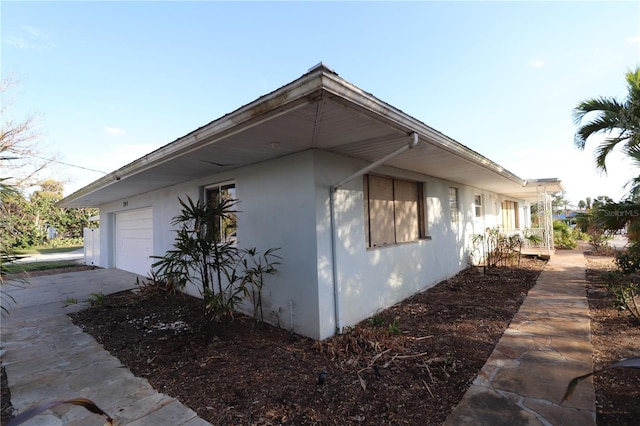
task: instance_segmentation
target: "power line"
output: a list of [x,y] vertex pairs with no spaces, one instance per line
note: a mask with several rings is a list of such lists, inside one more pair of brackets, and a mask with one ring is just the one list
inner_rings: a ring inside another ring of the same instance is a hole
[[106,172],[89,168],[72,164],[53,159],[46,158],[34,155],[31,155],[34,157],[43,160],[57,163],[72,167],[100,173],[104,174],[108,174],[108,172]]

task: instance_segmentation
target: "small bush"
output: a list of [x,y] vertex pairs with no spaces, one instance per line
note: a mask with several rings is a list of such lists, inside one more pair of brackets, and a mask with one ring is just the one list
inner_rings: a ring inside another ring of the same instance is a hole
[[477,264],[484,264],[489,267],[506,266],[512,266],[519,262],[523,242],[519,235],[507,235],[501,231],[499,227],[485,229],[484,234],[477,234],[472,236],[472,241],[474,248],[472,255],[472,263]]
[[255,248],[241,249],[237,247],[235,239],[228,232],[230,228],[228,224],[235,223],[237,210],[234,209],[240,200],[228,197],[221,197],[208,203],[199,200],[194,202],[188,195],[185,200],[178,199],[181,206],[181,213],[173,218],[172,224],[179,226],[172,249],[167,251],[164,256],[153,256],[158,260],[152,266],[155,272],[154,281],[163,281],[173,288],[183,290],[187,284],[192,284],[197,288],[203,299],[204,315],[211,320],[218,321],[227,316],[233,317],[233,312],[247,297],[254,304],[254,317],[259,313],[263,321],[262,302],[262,293],[266,277],[276,273],[280,257],[274,254],[277,248],[271,248],[262,253]]
[[382,327],[385,323],[385,319],[380,316],[376,314],[372,317],[369,320],[372,327],[375,328]]
[[401,333],[401,331],[398,320],[396,317],[393,322],[389,325],[388,330],[390,334],[395,335],[400,335]]
[[636,323],[640,324],[640,290],[639,277],[636,275],[626,274],[619,271],[614,271],[603,274],[607,289],[611,292],[614,298],[613,303],[614,307],[620,312],[627,312]]
[[67,297],[65,301],[65,307],[69,305],[74,305],[79,303],[78,299],[76,298],[71,297]]
[[89,298],[88,300],[92,306],[102,306],[104,305],[106,296],[102,293],[91,293]]
[[640,270],[640,243],[636,243],[629,245],[626,251],[621,252],[617,255],[615,260],[616,264],[621,271],[625,274],[629,274],[636,273]]
[[568,225],[561,221],[554,221],[553,225],[554,237],[554,246],[561,249],[573,249],[577,247],[576,235],[574,235],[573,229]]
[[44,244],[39,247],[49,249],[55,248],[76,247],[82,247],[84,243],[83,238],[78,238],[58,237],[50,240],[46,240]]
[[179,287],[171,277],[161,278],[152,270],[145,280],[136,279],[136,287],[138,287],[140,293],[144,295],[161,294],[170,294],[175,295],[179,291]]

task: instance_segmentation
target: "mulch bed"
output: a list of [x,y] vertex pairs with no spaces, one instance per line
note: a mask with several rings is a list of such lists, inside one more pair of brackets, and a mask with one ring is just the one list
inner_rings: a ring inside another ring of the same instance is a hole
[[[103,305],[72,315],[72,319],[101,343],[136,375],[147,378],[154,388],[177,398],[212,424],[333,424],[337,425],[352,424],[374,425],[391,424],[434,425],[442,423],[457,404],[488,357],[541,271],[543,261],[524,258],[519,269],[497,268],[484,273],[472,268],[363,322],[340,336],[317,342],[239,315],[219,323],[208,323],[201,320],[201,300],[186,296],[171,296],[161,292],[121,293],[109,296]],[[319,377],[326,370],[326,378]]]
[[[614,255],[610,253],[603,255],[587,252],[585,256],[586,262],[587,295],[592,319],[591,323],[592,341],[594,352],[594,369],[599,370],[621,359],[640,355],[640,324],[632,322],[631,316],[614,308],[612,295],[607,289],[601,275],[603,271],[614,269]],[[596,397],[597,425],[602,426],[635,425],[640,424],[640,369],[611,369],[593,377]]]

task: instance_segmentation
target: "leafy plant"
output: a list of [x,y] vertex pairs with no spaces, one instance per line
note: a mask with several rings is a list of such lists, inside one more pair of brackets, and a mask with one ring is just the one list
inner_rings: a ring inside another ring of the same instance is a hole
[[98,293],[95,292],[91,293],[89,298],[88,300],[92,306],[102,306],[104,305],[106,296],[102,293]]
[[476,234],[472,236],[472,242],[475,247],[476,256],[479,263],[484,264],[489,267],[504,266],[512,266],[516,261],[519,262],[522,245],[522,240],[518,234],[508,235],[501,232],[498,226],[493,228],[487,228],[483,234]]
[[619,269],[625,274],[632,274],[640,271],[640,243],[632,243],[627,247],[626,251],[621,252],[617,254],[615,262]]
[[77,298],[69,297],[67,297],[65,301],[65,306],[78,304],[79,302]]
[[562,403],[570,398],[578,384],[583,380],[589,377],[603,372],[611,369],[626,368],[640,368],[640,356],[636,356],[622,360],[606,367],[604,369],[598,370],[573,378],[568,385],[565,393],[560,403]]
[[382,327],[385,323],[385,319],[380,316],[376,314],[372,317],[369,320],[372,327],[377,328]]
[[640,324],[640,284],[637,283],[638,276],[626,274],[620,271],[610,271],[603,274],[602,277],[608,290],[613,294],[613,305],[621,312],[626,310],[636,323]]
[[614,306],[620,311],[627,311],[633,318],[635,322],[640,323],[640,285],[632,282],[628,282],[620,286],[611,289],[614,296]]
[[146,278],[146,280],[141,280],[136,276],[136,286],[142,294],[154,294],[158,293],[167,294],[175,294],[179,290],[175,283],[171,277],[164,279],[161,278],[152,270]]
[[15,299],[5,291],[6,286],[10,285],[15,286],[21,286],[29,283],[23,274],[18,274],[23,271],[20,266],[14,263],[19,257],[11,253],[4,248],[0,248],[0,286],[2,287],[0,290],[0,310],[2,317],[9,313],[8,305],[16,302]]
[[234,271],[239,258],[239,251],[231,239],[221,239],[223,222],[234,219],[236,200],[222,198],[214,202],[206,204],[201,201],[195,202],[188,196],[186,200],[179,199],[181,213],[173,219],[172,225],[178,225],[173,249],[168,252],[152,265],[159,277],[174,283],[177,287],[182,289],[188,284],[194,285],[203,296],[205,312],[217,319],[232,312],[238,300],[239,295],[234,288],[238,281]]
[[244,254],[242,262],[244,268],[243,285],[250,284],[251,288],[250,293],[250,297],[254,307],[254,318],[260,310],[260,320],[264,321],[262,302],[262,292],[266,276],[275,274],[277,271],[276,266],[282,264],[277,260],[282,258],[272,253],[279,248],[273,248],[266,250],[262,255],[254,248],[244,249]]
[[179,199],[181,213],[173,219],[172,224],[178,226],[173,248],[152,265],[158,278],[169,283],[176,288],[183,289],[188,284],[197,288],[203,298],[204,313],[216,321],[227,315],[232,315],[236,307],[248,295],[254,303],[254,316],[259,310],[262,321],[262,292],[266,275],[274,274],[280,258],[272,252],[278,249],[272,248],[261,254],[254,248],[241,250],[236,247],[235,239],[228,233],[235,232],[236,212],[235,207],[239,200],[221,197],[208,203],[194,202],[189,196],[185,200]]
[[526,231],[524,237],[529,243],[530,244],[535,246],[540,244],[544,241],[540,235],[532,233],[531,231]]
[[401,331],[398,319],[396,317],[390,325],[389,323],[388,330],[388,331],[390,334],[397,335],[401,334]]
[[565,249],[573,249],[577,247],[577,242],[575,236],[571,227],[562,221],[557,220],[553,222],[553,226],[554,246],[558,248]]

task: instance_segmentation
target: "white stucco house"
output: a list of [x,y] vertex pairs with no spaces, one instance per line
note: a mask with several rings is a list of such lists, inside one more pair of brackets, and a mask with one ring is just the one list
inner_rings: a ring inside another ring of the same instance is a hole
[[541,194],[564,190],[557,179],[526,180],[341,78],[321,63],[298,79],[190,133],[78,190],[59,204],[64,207],[98,207],[100,211],[100,232],[98,249],[98,266],[121,269],[147,275],[153,261],[149,256],[160,256],[173,246],[172,218],[180,212],[178,197],[204,198],[210,191],[231,190],[240,201],[236,238],[239,247],[278,248],[283,261],[276,276],[270,276],[263,292],[265,320],[318,340],[325,338],[451,276],[468,266],[472,235],[496,225],[513,231],[530,227],[530,205],[541,201]]

